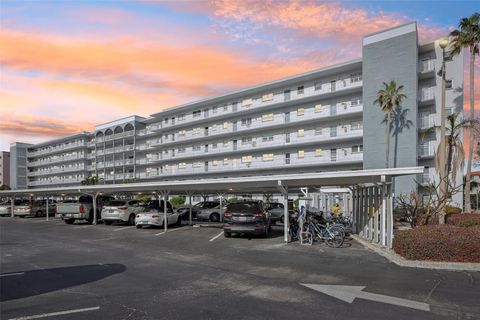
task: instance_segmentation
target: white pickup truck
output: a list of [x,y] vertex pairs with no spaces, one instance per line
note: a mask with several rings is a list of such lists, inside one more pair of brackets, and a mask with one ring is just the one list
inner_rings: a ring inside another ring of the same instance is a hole
[[[57,204],[57,214],[64,220],[66,224],[73,224],[77,220],[86,220],[89,224],[93,223],[94,216],[93,205],[93,198],[90,196],[80,196],[78,200],[68,200]],[[109,201],[113,200],[113,197],[103,196],[97,196],[97,221],[101,219],[101,213],[103,205]]]

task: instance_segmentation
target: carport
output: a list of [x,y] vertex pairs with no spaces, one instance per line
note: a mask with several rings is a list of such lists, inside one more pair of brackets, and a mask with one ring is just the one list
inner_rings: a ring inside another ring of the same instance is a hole
[[[182,195],[202,194],[207,193],[220,195],[220,202],[223,194],[266,193],[278,193],[282,195],[284,207],[284,241],[288,243],[288,194],[299,194],[303,188],[317,189],[323,187],[338,187],[349,188],[352,193],[353,206],[352,211],[353,231],[361,237],[385,247],[391,248],[393,233],[393,196],[391,192],[391,182],[393,177],[407,175],[415,175],[423,173],[423,167],[407,167],[405,168],[396,168],[329,172],[292,174],[191,180],[177,180],[108,185],[96,185],[69,187],[15,190],[1,191],[0,196],[11,196],[13,216],[13,201],[16,196],[31,195],[46,196],[48,200],[52,195],[69,194],[84,194],[93,196],[94,212],[94,224],[96,220],[96,199],[98,195],[126,192],[133,193],[148,193],[155,194],[163,200],[167,200],[169,194]],[[164,223],[165,232],[169,224]],[[168,215],[165,207],[164,216]]]

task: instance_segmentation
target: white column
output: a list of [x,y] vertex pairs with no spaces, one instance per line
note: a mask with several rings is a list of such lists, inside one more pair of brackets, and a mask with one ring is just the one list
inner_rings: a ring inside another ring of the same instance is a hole
[[47,195],[46,202],[46,221],[49,221],[49,198]]
[[14,215],[14,205],[15,195],[13,195],[11,199],[11,216],[13,219]]
[[189,225],[192,226],[192,193],[189,193]]
[[96,225],[97,223],[97,193],[93,193],[93,197],[92,195],[93,201],[93,225]]

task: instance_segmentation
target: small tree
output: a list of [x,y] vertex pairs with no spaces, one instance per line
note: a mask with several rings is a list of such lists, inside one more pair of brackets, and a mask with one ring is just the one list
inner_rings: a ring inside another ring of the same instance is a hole
[[175,196],[170,199],[171,204],[175,207],[178,207],[184,204],[185,202],[185,197],[179,196]]
[[11,188],[7,185],[3,184],[0,186],[0,190],[11,190]]
[[99,180],[98,176],[90,176],[81,181],[81,185],[97,185],[99,181]]

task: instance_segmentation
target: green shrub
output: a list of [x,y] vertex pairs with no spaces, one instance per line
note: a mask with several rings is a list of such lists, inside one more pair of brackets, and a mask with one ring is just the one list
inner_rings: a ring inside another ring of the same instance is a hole
[[457,207],[451,206],[446,206],[445,208],[445,212],[447,215],[454,214],[460,214],[462,211],[462,209]]
[[172,205],[172,206],[177,207],[183,205],[185,202],[185,198],[180,196],[175,196],[170,199],[170,201]]

